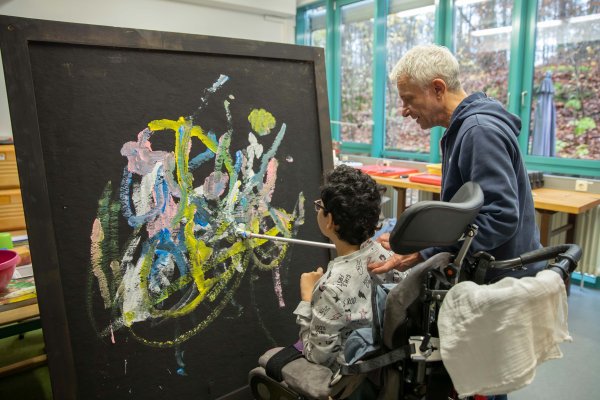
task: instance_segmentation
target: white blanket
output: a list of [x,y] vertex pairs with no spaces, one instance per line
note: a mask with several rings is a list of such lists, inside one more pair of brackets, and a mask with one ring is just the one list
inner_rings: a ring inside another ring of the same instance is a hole
[[567,307],[565,287],[559,275],[552,271],[540,271],[536,276],[519,279],[505,278],[494,284],[480,286],[472,282],[461,282],[450,289],[441,307],[438,322],[442,360],[461,398],[475,394],[490,395],[509,393],[530,383],[534,379],[536,366],[547,360],[563,357],[558,344],[566,340],[571,341],[567,325]]

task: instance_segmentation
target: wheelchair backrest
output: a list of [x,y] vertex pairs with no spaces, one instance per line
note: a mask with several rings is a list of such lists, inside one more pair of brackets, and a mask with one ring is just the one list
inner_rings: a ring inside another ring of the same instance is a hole
[[422,302],[428,272],[435,270],[441,271],[451,262],[452,254],[444,252],[435,255],[424,262],[412,268],[407,276],[390,291],[387,296],[383,324],[383,335],[382,339],[383,343],[387,348],[392,349],[408,343],[408,337],[415,334],[422,333],[423,309]]
[[484,198],[482,190],[477,183],[467,181],[458,191],[449,202],[435,201],[422,201],[411,206],[402,213],[390,236],[390,246],[395,253],[402,254],[409,254],[430,247],[455,245],[465,231],[468,225],[473,222],[483,204]]

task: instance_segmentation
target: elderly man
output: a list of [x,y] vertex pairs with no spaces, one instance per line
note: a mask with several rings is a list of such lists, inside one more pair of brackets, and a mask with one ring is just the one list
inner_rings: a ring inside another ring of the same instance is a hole
[[[499,260],[516,257],[523,253],[540,248],[539,233],[536,225],[533,201],[528,175],[519,150],[517,139],[521,126],[520,119],[505,110],[500,103],[479,92],[467,96],[459,80],[459,63],[447,48],[435,45],[415,46],[401,58],[390,75],[396,82],[402,104],[402,116],[414,118],[423,129],[439,126],[447,128],[440,142],[443,156],[441,200],[448,201],[466,181],[474,181],[480,185],[485,196],[484,204],[475,222],[480,229],[471,247],[471,252],[486,251]],[[369,269],[375,273],[383,273],[394,268],[403,271],[441,251],[456,251],[456,248],[430,248],[417,253],[406,255],[395,255],[387,261],[370,264]],[[515,273],[511,276],[534,275],[543,265],[532,265],[525,272]],[[499,275],[487,274],[488,282],[497,279]]]

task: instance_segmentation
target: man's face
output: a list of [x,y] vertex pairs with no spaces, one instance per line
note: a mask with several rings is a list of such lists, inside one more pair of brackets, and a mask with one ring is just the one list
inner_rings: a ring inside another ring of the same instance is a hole
[[397,86],[402,104],[401,105],[401,113],[403,117],[410,117],[416,120],[416,121],[422,129],[428,129],[438,125],[436,116],[439,114],[440,103],[436,97],[433,85],[423,88],[405,77],[401,77],[397,82]]

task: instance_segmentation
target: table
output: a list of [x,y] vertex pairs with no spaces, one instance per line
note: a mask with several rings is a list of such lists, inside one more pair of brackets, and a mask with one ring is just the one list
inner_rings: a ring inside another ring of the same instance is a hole
[[[577,215],[585,212],[600,205],[600,195],[591,193],[544,188],[533,189],[533,197],[536,210],[540,213],[541,218],[540,223],[540,242],[545,247],[549,245],[550,238],[555,235],[566,231],[566,243],[574,243],[574,234],[576,229]],[[567,224],[552,231],[552,216],[557,212],[563,212],[568,214]]]
[[[0,307],[0,338],[4,338],[40,328],[39,308],[37,303],[18,306],[18,303],[14,303],[10,306],[17,305],[16,307],[8,309]],[[47,360],[47,356],[43,354],[24,360],[15,363],[0,367],[0,377],[2,377],[45,364]]]
[[406,209],[406,189],[414,189],[434,193],[434,200],[439,200],[439,195],[441,191],[441,186],[412,182],[407,178],[391,178],[375,176],[371,175],[372,178],[379,184],[393,187],[397,193],[397,203],[396,218]]
[[[540,242],[544,247],[548,246],[551,237],[562,232],[566,232],[566,243],[573,243],[576,227],[577,215],[585,212],[599,205],[600,205],[600,195],[591,193],[547,188],[539,188],[532,191],[535,209],[539,212],[541,217],[539,229],[540,229]],[[406,209],[406,189],[414,189],[434,193],[438,200],[441,190],[440,186],[412,182],[407,178],[391,178],[371,176],[377,183],[393,187],[397,192],[398,196],[396,218]],[[568,214],[568,219],[567,224],[556,229],[552,230],[552,216],[557,212],[563,212]]]

